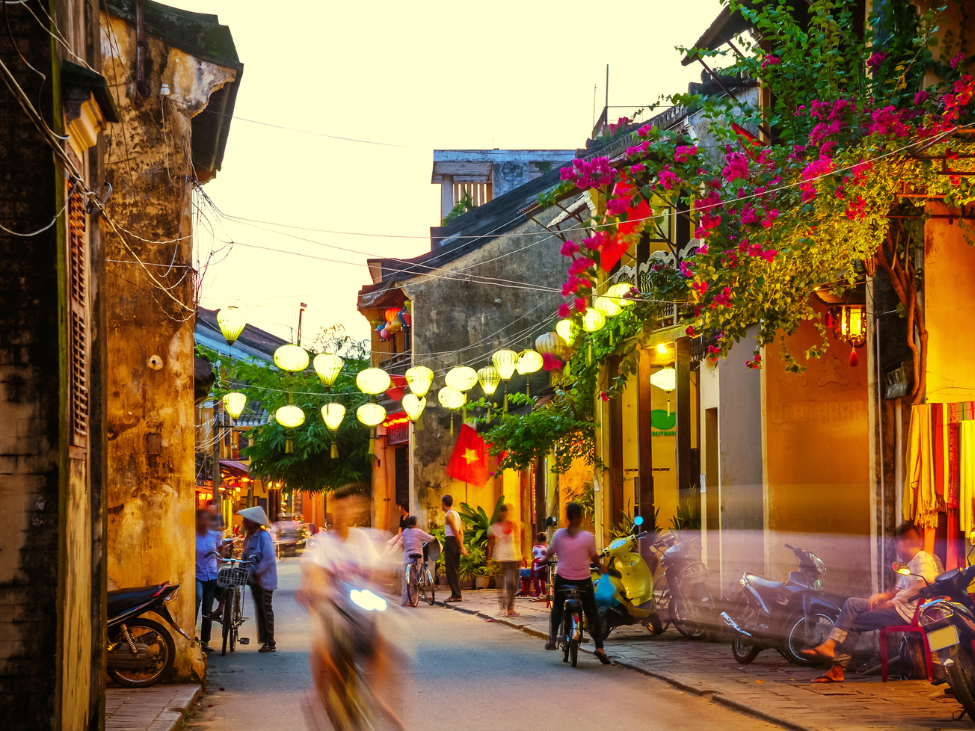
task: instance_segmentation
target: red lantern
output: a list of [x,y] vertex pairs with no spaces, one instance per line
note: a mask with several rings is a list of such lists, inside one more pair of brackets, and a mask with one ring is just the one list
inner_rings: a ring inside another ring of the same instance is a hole
[[394,308],[389,308],[385,311],[384,315],[386,322],[392,322],[396,317],[399,312],[399,308],[393,307]]

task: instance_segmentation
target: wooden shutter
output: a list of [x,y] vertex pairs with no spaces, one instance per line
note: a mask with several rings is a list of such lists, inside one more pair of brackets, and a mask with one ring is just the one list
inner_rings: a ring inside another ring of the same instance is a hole
[[77,193],[70,191],[68,205],[67,267],[68,285],[68,395],[70,444],[76,447],[87,448],[89,422],[89,355],[88,284],[89,256],[88,237],[86,229],[86,212],[83,197]]

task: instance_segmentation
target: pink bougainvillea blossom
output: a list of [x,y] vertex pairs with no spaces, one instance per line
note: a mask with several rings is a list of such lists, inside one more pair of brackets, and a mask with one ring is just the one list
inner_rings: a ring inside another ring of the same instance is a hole
[[691,145],[689,146],[677,145],[674,157],[676,162],[684,163],[692,156],[696,155],[698,151],[697,146]]
[[613,198],[608,201],[606,207],[608,215],[618,217],[625,213],[629,207],[629,201],[622,198]]
[[610,401],[610,397],[608,395],[605,391],[601,391],[599,395],[599,398],[604,402],[608,402]]
[[777,65],[781,63],[781,59],[777,57],[769,55],[764,58],[761,64],[761,68],[764,69],[770,66]]
[[726,165],[722,172],[723,175],[729,183],[739,178],[743,179],[747,177],[749,172],[748,157],[745,153],[737,152],[733,152],[726,155]]
[[670,190],[680,183],[678,176],[671,171],[667,170],[662,170],[659,175],[659,184],[663,186],[665,189]]
[[554,354],[550,353],[544,353],[542,357],[544,370],[549,371],[562,371],[564,368],[564,362]]
[[964,60],[964,53],[960,52],[954,57],[953,57],[950,63],[951,68],[957,68]]
[[558,317],[563,319],[570,317],[571,313],[571,308],[567,303],[563,303],[559,305],[557,312]]
[[880,66],[887,57],[890,54],[879,52],[873,54],[867,59],[866,64],[869,68],[874,69]]
[[567,240],[562,246],[560,251],[562,256],[567,257],[571,257],[579,251],[579,245],[571,240]]
[[587,303],[586,299],[582,297],[579,297],[574,300],[573,305],[574,310],[578,312],[584,312],[587,308]]

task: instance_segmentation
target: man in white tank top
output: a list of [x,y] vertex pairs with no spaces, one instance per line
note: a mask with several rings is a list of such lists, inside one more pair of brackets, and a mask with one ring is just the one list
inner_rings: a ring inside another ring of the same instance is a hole
[[457,512],[452,509],[453,497],[445,494],[442,498],[442,507],[445,513],[445,542],[444,551],[446,576],[451,590],[451,595],[445,602],[458,602],[462,601],[459,577],[459,563],[461,554],[467,555],[467,551],[463,544],[463,530],[461,518]]

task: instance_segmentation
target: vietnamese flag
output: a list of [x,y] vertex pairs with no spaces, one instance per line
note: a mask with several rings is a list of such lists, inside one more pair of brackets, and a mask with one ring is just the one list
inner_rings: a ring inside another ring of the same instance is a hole
[[489,477],[486,445],[482,437],[470,426],[465,424],[461,426],[458,438],[446,469],[446,474],[455,479],[480,487],[484,485]]

